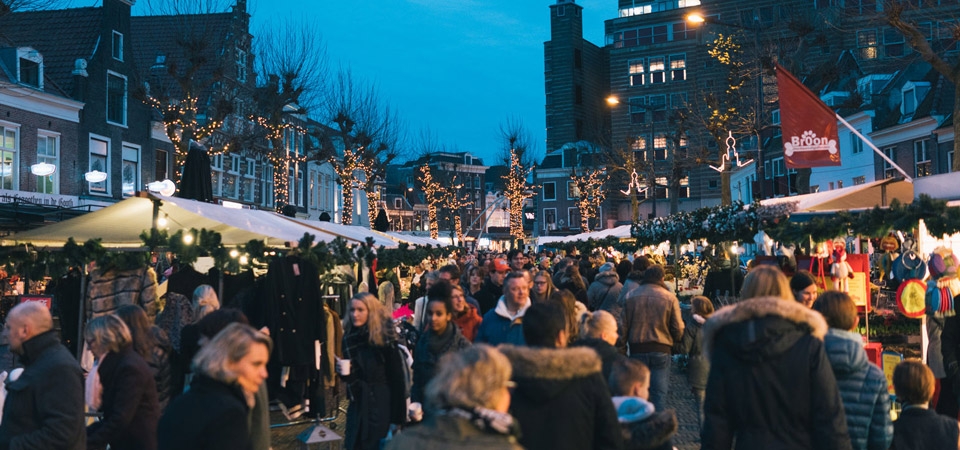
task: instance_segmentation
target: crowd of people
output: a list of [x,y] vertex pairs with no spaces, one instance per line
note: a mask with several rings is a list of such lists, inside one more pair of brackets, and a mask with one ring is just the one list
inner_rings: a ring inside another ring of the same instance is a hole
[[[896,423],[891,420],[887,381],[880,369],[868,361],[858,329],[858,309],[845,292],[820,290],[810,273],[800,272],[789,279],[775,266],[753,266],[743,280],[737,300],[726,306],[702,295],[691,298],[688,314],[667,284],[664,266],[644,256],[621,260],[602,256],[579,257],[573,248],[566,255],[511,253],[468,257],[415,268],[408,299],[412,315],[394,319],[394,306],[365,291],[352,296],[343,317],[341,351],[334,366],[349,398],[343,442],[347,450],[476,448],[579,449],[672,449],[679,422],[669,400],[673,355],[687,354],[687,377],[698,406],[702,449],[960,449],[960,424],[927,408],[937,384],[927,365],[909,360],[897,367],[892,382],[904,409]],[[269,404],[266,391],[267,365],[273,346],[268,329],[255,330],[239,310],[221,309],[208,290],[198,288],[191,305],[169,305],[191,319],[178,325],[175,349],[169,331],[152,324],[141,307],[132,304],[88,321],[84,334],[85,345],[95,360],[87,374],[56,336],[50,311],[41,303],[28,302],[14,307],[7,316],[4,333],[23,370],[12,372],[5,382],[0,430],[0,449],[270,449]],[[99,418],[90,421],[84,411],[96,411]],[[187,379],[186,389],[176,386],[176,379]]]

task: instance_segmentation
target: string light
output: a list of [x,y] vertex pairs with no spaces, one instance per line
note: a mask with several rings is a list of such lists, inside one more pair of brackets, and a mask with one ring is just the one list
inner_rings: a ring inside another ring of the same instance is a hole
[[424,192],[428,208],[428,225],[430,229],[430,234],[432,239],[438,239],[437,208],[443,200],[443,190],[439,182],[433,178],[429,165],[425,165],[420,168],[421,176],[421,188]]
[[[353,189],[365,189],[373,184],[375,172],[375,159],[365,152],[365,147],[361,146],[356,149],[350,148],[344,148],[343,159],[332,156],[327,160],[333,167],[343,188],[343,210],[341,218],[342,223],[348,225],[352,224],[353,216]],[[365,181],[361,181],[357,173],[363,173]],[[368,210],[369,212],[370,193],[368,189]]]
[[445,205],[452,212],[454,220],[454,225],[458,244],[463,245],[464,239],[462,227],[462,218],[460,212],[461,208],[471,204],[469,193],[460,196],[460,189],[464,186],[458,182],[457,174],[453,176],[452,183],[445,187],[441,187],[441,191],[442,205]]
[[570,178],[576,185],[578,190],[577,204],[581,217],[581,229],[585,231],[589,231],[589,220],[597,216],[600,206],[605,199],[606,195],[603,186],[608,179],[608,175],[602,169],[588,169],[579,174],[573,168]]
[[510,235],[516,239],[521,240],[525,237],[523,229],[522,216],[523,203],[525,199],[533,196],[533,190],[535,186],[527,183],[527,178],[533,169],[533,165],[526,167],[521,163],[519,153],[514,147],[510,151],[510,165],[507,173],[502,177],[506,184],[506,188],[504,194],[507,198],[509,202],[510,220]]

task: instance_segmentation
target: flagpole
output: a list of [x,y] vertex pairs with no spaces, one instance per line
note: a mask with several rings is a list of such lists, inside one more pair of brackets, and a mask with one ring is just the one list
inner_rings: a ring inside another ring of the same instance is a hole
[[889,164],[904,176],[905,180],[911,183],[913,182],[913,178],[906,173],[903,168],[898,165],[879,149],[869,140],[838,114],[835,113],[836,118],[861,140],[868,145],[871,149],[885,160]]

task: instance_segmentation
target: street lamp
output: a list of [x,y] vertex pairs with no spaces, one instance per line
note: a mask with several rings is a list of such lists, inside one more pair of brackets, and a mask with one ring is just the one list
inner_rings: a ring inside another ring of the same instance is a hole
[[[763,70],[760,55],[760,35],[761,29],[759,25],[747,26],[721,21],[713,17],[704,16],[700,13],[695,12],[688,14],[685,18],[688,23],[695,26],[702,24],[712,24],[750,31],[753,35],[755,48],[757,53],[755,56],[757,73],[756,78],[756,110],[754,116],[754,130],[757,140],[757,163],[755,168],[756,172],[759,199],[765,199],[764,176],[764,166],[763,151],[760,133],[762,117],[764,113],[763,92]],[[722,177],[723,182],[728,184],[726,192],[730,192],[728,175],[724,173]]]

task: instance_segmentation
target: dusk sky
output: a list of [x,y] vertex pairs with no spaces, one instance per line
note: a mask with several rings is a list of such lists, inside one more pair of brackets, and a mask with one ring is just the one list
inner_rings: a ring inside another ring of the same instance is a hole
[[[253,16],[251,31],[255,34],[263,21],[300,15],[315,22],[327,45],[331,68],[350,66],[355,75],[377,84],[383,98],[397,109],[406,125],[410,141],[416,141],[420,129],[428,126],[442,144],[483,157],[486,164],[492,164],[504,145],[500,136],[500,124],[512,118],[521,119],[529,132],[537,154],[543,156],[545,137],[543,58],[543,42],[549,40],[549,6],[556,0],[249,0],[248,8]],[[576,0],[584,9],[585,37],[595,44],[603,43],[603,20],[616,16],[616,2],[612,0]],[[147,13],[143,0],[134,7],[134,15]]]

